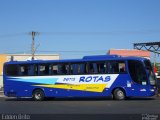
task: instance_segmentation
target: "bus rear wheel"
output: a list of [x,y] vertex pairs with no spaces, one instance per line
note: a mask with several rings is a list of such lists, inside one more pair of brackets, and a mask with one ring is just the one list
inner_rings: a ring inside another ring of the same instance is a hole
[[115,100],[124,100],[126,98],[125,93],[122,89],[117,88],[117,90],[116,88],[113,92],[113,96]]
[[40,101],[44,100],[45,94],[44,96],[44,92],[40,89],[37,89],[33,91],[32,98],[36,101]]

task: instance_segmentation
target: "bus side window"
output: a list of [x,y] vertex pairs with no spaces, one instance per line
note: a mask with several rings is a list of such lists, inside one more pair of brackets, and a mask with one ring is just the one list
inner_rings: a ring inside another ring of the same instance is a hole
[[112,61],[111,61],[108,63],[109,69],[108,73],[112,73],[110,74],[115,73],[114,65]]
[[76,75],[78,74],[78,65],[76,64],[72,64],[71,67],[71,74]]
[[83,63],[74,63],[76,64],[71,64],[70,67],[70,74],[76,75],[81,74],[85,74],[86,72],[85,64]]
[[93,73],[94,73],[93,63],[90,63],[87,65],[88,69],[88,73],[92,74]]
[[94,73],[98,73],[97,63],[93,63],[93,67]]
[[17,76],[18,74],[18,65],[6,65],[5,70],[6,75],[11,76]]
[[66,72],[65,65],[61,65],[61,74],[66,74]]
[[87,71],[91,74],[99,73],[98,72],[97,67],[97,63],[92,63],[92,62],[88,64],[88,67],[89,71]]
[[38,65],[34,64],[33,65],[29,65],[28,68],[28,75],[30,76],[34,76],[38,75]]
[[89,74],[89,63],[85,63],[84,66],[84,74]]
[[59,64],[58,67],[58,74],[61,75],[68,75],[70,73],[70,69],[69,64]]
[[109,67],[109,73],[114,74],[119,73],[118,63],[115,61],[111,61],[108,63]]
[[42,76],[45,75],[49,75],[49,65],[47,64],[43,64],[45,65],[39,65],[38,68],[38,75]]
[[102,74],[106,73],[106,63],[104,62],[100,62],[98,63],[97,64],[98,69],[97,67],[98,70],[98,73]]
[[20,65],[19,68],[19,75],[22,76],[27,76],[28,74],[28,65]]
[[64,67],[60,64],[58,64],[58,74],[61,75],[62,75],[63,72],[63,68],[61,67]]
[[69,64],[65,64],[65,72],[67,75],[70,74],[70,65]]
[[74,64],[71,64],[70,67],[70,74],[73,74],[73,70]]
[[126,66],[124,62],[119,62],[119,72],[122,73],[126,72]]
[[80,74],[84,74],[85,72],[85,64],[81,63],[80,66]]
[[31,76],[33,75],[34,68],[33,65],[29,65],[28,68],[28,75]]
[[109,61],[108,63],[109,69],[109,71],[108,72],[112,74],[116,74],[125,73],[126,71],[126,66],[124,61]]
[[57,75],[58,73],[58,65],[52,65],[52,63],[49,67],[49,75]]
[[80,74],[82,74],[83,73],[82,68],[81,64],[82,65],[81,63],[76,63],[78,64],[72,64],[71,67],[71,74],[75,75]]
[[38,74],[38,65],[36,64],[32,66],[34,67],[33,69],[34,71],[33,70],[34,74],[32,75],[37,76]]

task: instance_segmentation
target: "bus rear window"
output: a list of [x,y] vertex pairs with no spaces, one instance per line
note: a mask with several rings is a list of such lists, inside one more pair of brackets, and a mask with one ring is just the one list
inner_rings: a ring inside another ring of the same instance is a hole
[[11,76],[17,76],[18,74],[18,66],[13,64],[14,65],[6,65],[5,70],[6,75]]

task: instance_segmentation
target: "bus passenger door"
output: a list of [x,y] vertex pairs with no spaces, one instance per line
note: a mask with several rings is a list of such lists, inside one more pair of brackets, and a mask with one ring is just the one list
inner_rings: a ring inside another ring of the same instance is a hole
[[131,80],[126,82],[127,86],[127,89],[130,90],[130,96],[147,96],[148,92],[150,89],[148,80],[144,65],[143,64],[141,61],[131,60],[129,60],[128,63],[128,67]]

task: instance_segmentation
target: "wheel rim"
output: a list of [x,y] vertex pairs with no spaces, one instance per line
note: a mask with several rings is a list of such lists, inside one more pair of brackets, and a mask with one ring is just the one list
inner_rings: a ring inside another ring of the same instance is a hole
[[38,93],[35,93],[35,97],[38,101],[39,100],[42,98],[42,94],[40,92],[36,92]]
[[121,92],[120,89],[117,93],[117,94],[121,100],[122,99],[124,98],[124,94],[122,90]]

